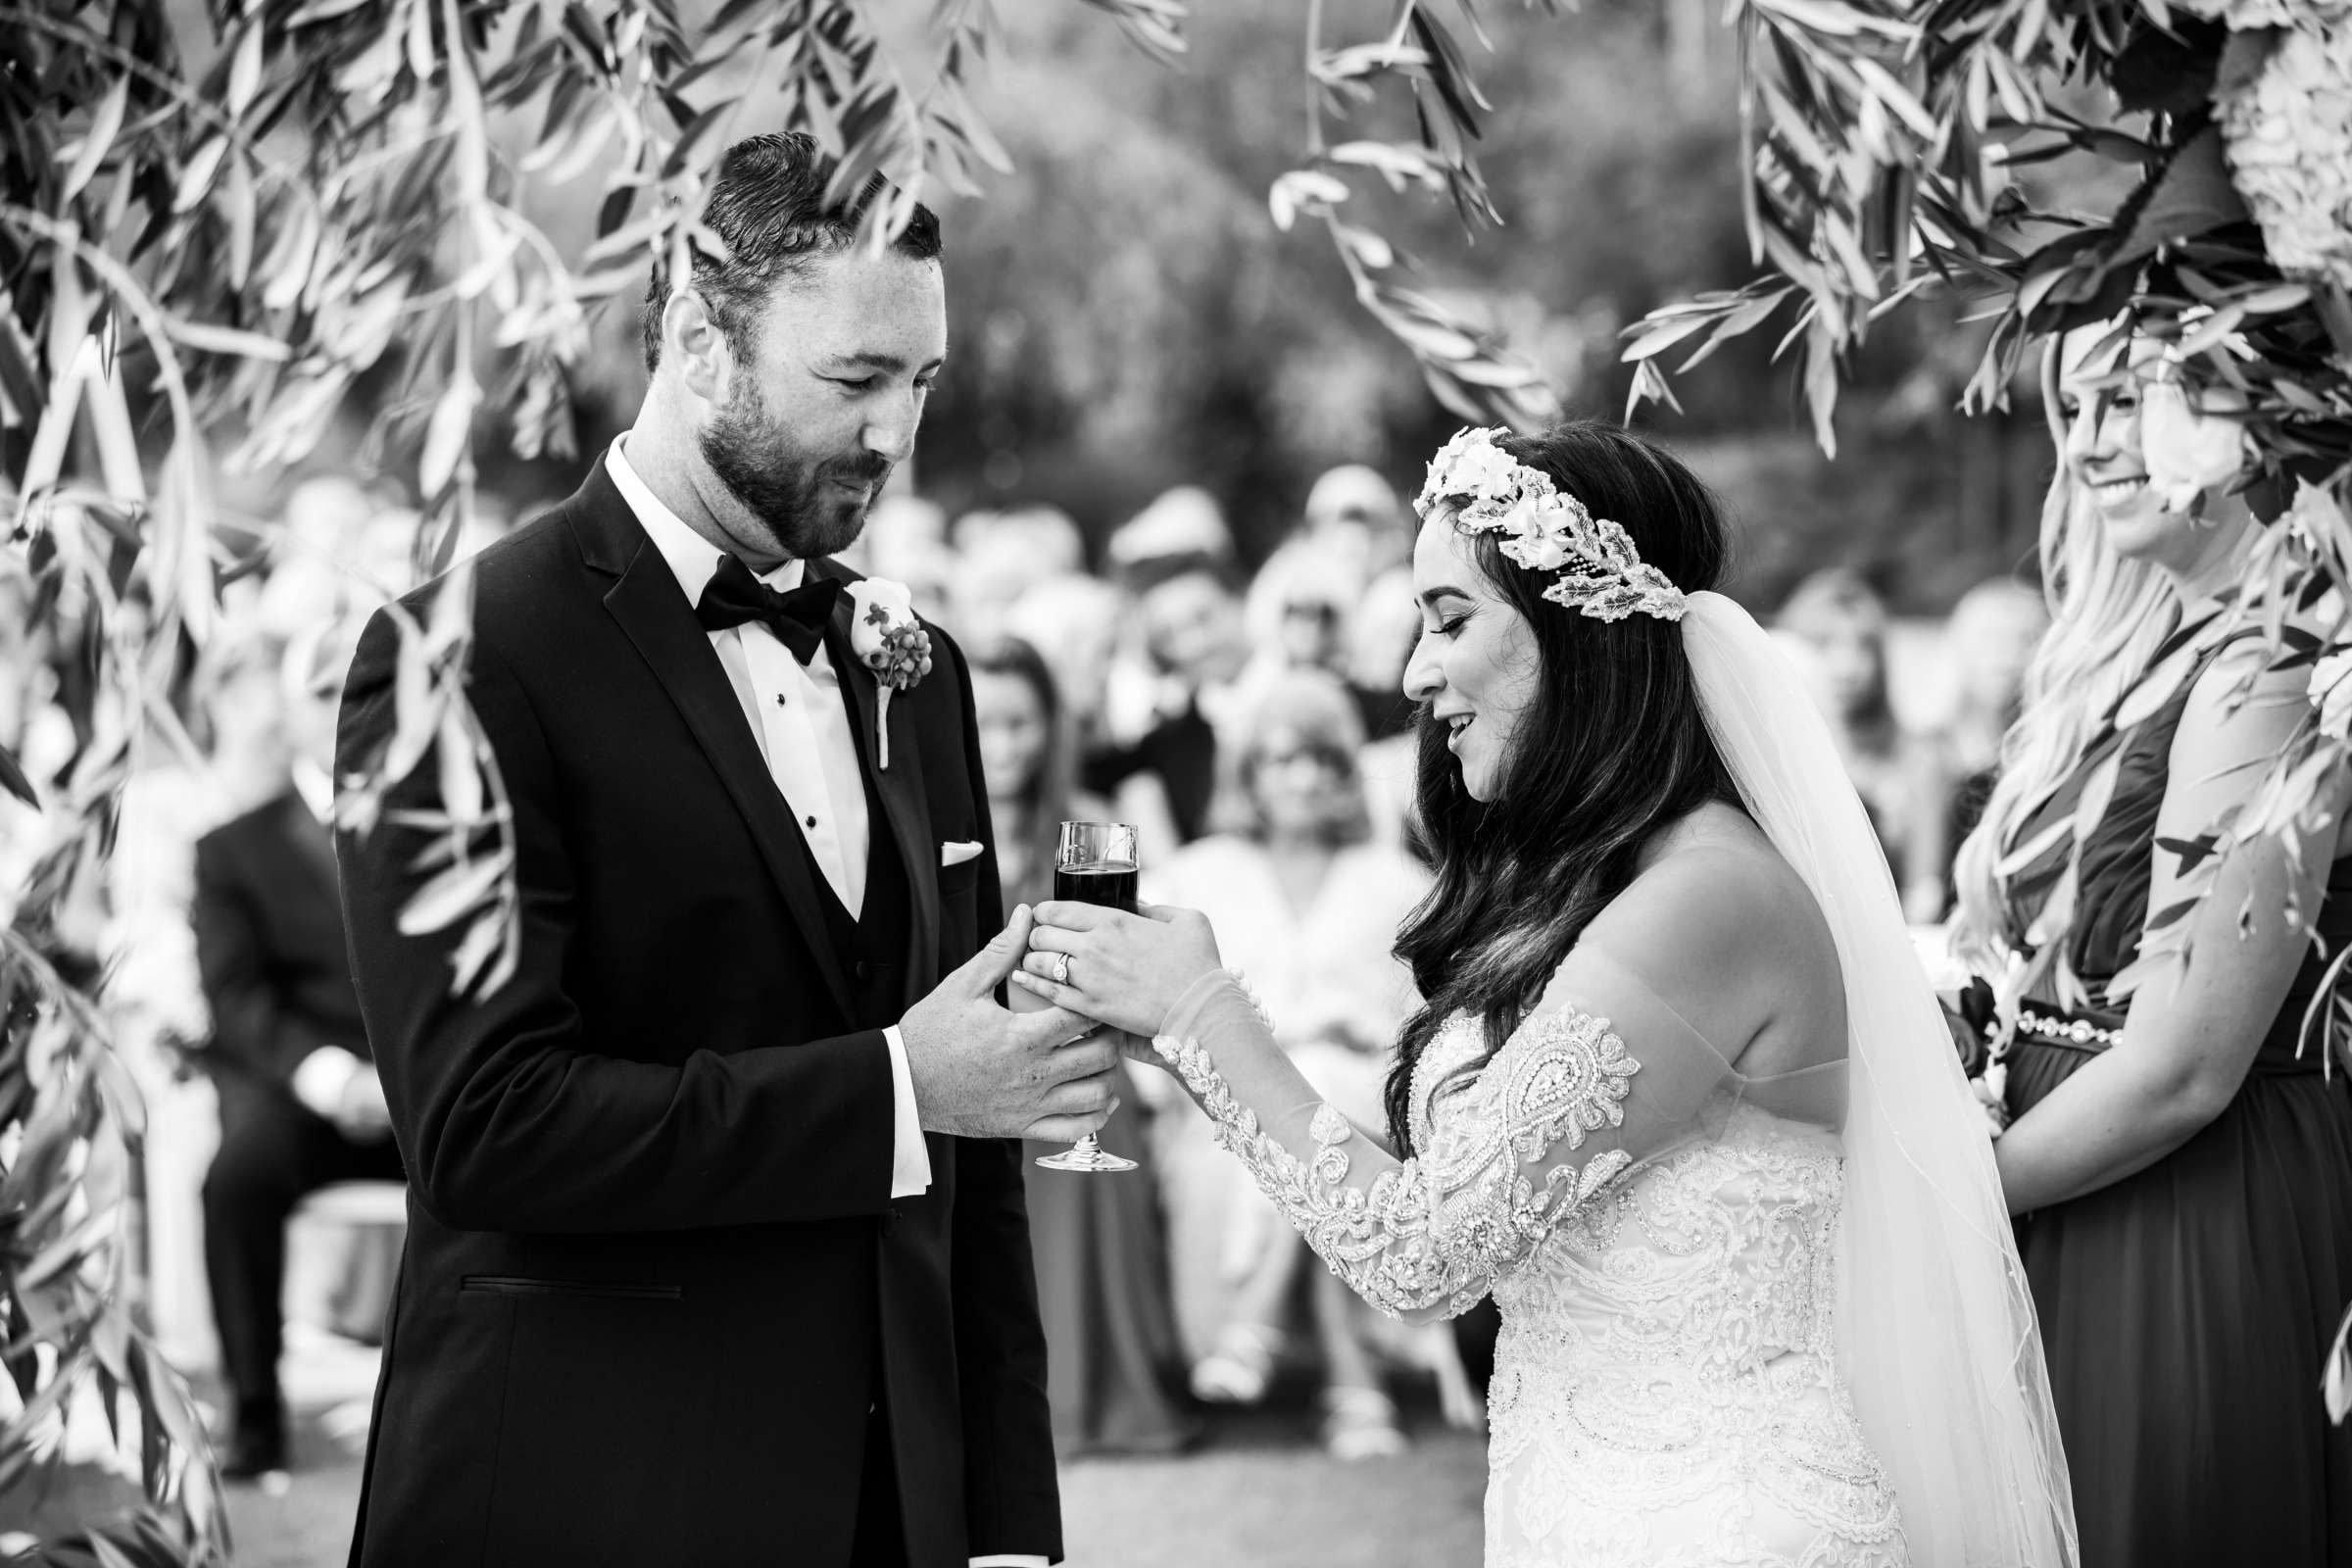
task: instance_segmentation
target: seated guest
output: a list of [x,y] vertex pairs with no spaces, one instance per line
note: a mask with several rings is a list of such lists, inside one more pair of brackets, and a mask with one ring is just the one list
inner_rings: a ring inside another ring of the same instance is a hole
[[1007,615],[1007,635],[1028,645],[1047,661],[1076,755],[1084,755],[1103,726],[1107,679],[1117,654],[1122,625],[1131,608],[1121,591],[1097,578],[1072,572],[1041,578],[1026,588]]
[[1147,777],[1158,785],[1177,842],[1190,843],[1207,831],[1218,780],[1219,722],[1231,707],[1232,689],[1250,654],[1239,596],[1225,567],[1206,554],[1152,558],[1131,570],[1148,667],[1134,670],[1124,690],[1114,683],[1106,743],[1085,760],[1084,783],[1092,791],[1112,798],[1124,820],[1135,820],[1121,788],[1132,778]]
[[1401,680],[1409,656],[1420,635],[1418,604],[1413,594],[1409,567],[1396,567],[1383,573],[1367,587],[1351,620],[1347,682],[1368,740],[1357,759],[1374,838],[1384,843],[1403,845],[1417,855],[1424,854],[1413,812],[1419,738],[1415,723],[1417,705],[1402,695]]
[[1350,464],[1328,469],[1317,478],[1304,505],[1299,536],[1314,543],[1325,558],[1343,563],[1358,581],[1406,564],[1414,532],[1393,487],[1376,470],[1364,466]]
[[202,985],[214,1023],[206,1059],[218,1085],[222,1137],[203,1188],[206,1264],[234,1421],[221,1474],[247,1480],[286,1465],[285,1417],[278,1382],[286,1221],[304,1195],[330,1182],[402,1178],[350,973],[329,830],[331,756],[344,649],[314,634],[275,659],[258,653],[233,676],[223,710],[221,746],[265,753],[283,780],[273,797],[204,837],[197,843],[192,916]]
[[2040,592],[2010,576],[1982,581],[1959,600],[1947,622],[1943,639],[1956,673],[1956,703],[1947,720],[1929,741],[1934,767],[1933,808],[1922,818],[1922,863],[1944,867],[1943,906],[1948,910],[1953,898],[1952,860],[1981,816],[1997,775],[2003,737],[2020,716],[2025,676],[2050,620]]
[[1936,853],[1936,838],[1924,824],[1941,808],[1930,750],[1899,725],[1889,697],[1886,609],[1882,599],[1857,571],[1833,566],[1802,580],[1780,611],[1776,628],[1795,640],[1803,666],[1814,676],[1818,701],[1900,889],[1907,917],[1929,923],[1940,917],[1945,900],[1945,866]]

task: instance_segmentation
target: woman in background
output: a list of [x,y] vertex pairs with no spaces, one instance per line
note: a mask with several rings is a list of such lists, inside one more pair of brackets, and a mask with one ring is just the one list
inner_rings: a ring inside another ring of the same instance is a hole
[[1882,599],[1857,572],[1842,567],[1821,570],[1801,581],[1781,610],[1775,628],[1792,637],[1807,657],[1801,662],[1817,680],[1816,694],[1847,770],[1894,873],[1906,915],[1915,922],[1939,918],[1944,905],[1942,857],[1932,850],[1924,823],[1936,808],[1936,794],[1928,751],[1898,725],[1889,698],[1886,646],[1886,611]]
[[[2149,344],[2134,343],[2124,367],[2110,355],[2051,393],[2053,405],[2077,404],[2041,544],[2056,620],[2030,672],[2024,713],[2004,744],[2002,774],[1959,862],[1961,951],[1995,977],[2022,963],[2023,1006],[2001,1069],[2011,1121],[1993,1149],[2039,1316],[2087,1568],[2352,1563],[2352,1432],[2328,1424],[2318,1381],[2338,1315],[2352,1293],[2352,1079],[2323,1074],[2326,1047],[2304,1048],[2301,1025],[2330,955],[2352,940],[2352,883],[2341,779],[2322,781],[2330,823],[2290,855],[2277,836],[2258,836],[2210,863],[2201,839],[2255,797],[2278,751],[2310,715],[2303,669],[2270,669],[2260,608],[2232,618],[2258,530],[2226,474],[2167,496],[2149,482],[2156,419],[2198,427]],[[2189,913],[2186,960],[2158,964],[2126,996],[2116,982],[2141,954],[2152,913],[2198,898],[2201,875],[2214,878]],[[2174,674],[2162,702],[2120,705],[2159,665]]]
[[[1242,722],[1238,782],[1250,824],[1246,831],[1201,839],[1144,875],[1150,899],[1206,910],[1283,1023],[1281,1045],[1321,1095],[1368,1121],[1380,1117],[1389,1044],[1417,1002],[1408,972],[1391,952],[1396,931],[1429,887],[1427,872],[1395,845],[1370,842],[1357,757],[1364,740],[1351,698],[1336,677],[1295,669],[1270,679]],[[1245,1169],[1216,1152],[1210,1124],[1187,1102],[1170,1110],[1162,1130],[1180,1315],[1191,1339],[1207,1343],[1193,1371],[1193,1392],[1211,1401],[1249,1403],[1262,1398],[1281,1349],[1305,1244],[1256,1193]],[[1371,1314],[1334,1275],[1317,1267],[1309,1286],[1315,1346],[1325,1381],[1323,1442],[1335,1456],[1353,1460],[1402,1452],[1406,1443],[1376,1365]],[[1408,1351],[1438,1372],[1451,1417],[1467,1425],[1477,1413],[1443,1331],[1421,1333]]]
[[1975,828],[1994,784],[2002,738],[2020,715],[2026,674],[2039,641],[2049,626],[2049,614],[2038,590],[2003,575],[1981,582],[1962,596],[1947,619],[1942,641],[1955,671],[1956,700],[1950,715],[1926,746],[1932,783],[1915,852],[1924,876],[1929,867],[1946,867],[1940,906],[1930,912],[1924,901],[1910,911],[1918,919],[1941,918],[1956,894],[1948,869],[1959,846]]
[[[1166,1285],[1155,1181],[1143,1106],[1128,1080],[1119,1090],[1120,1107],[1100,1134],[1104,1147],[1139,1161],[1140,1169],[1113,1178],[1052,1172],[1034,1163],[1060,1147],[1034,1143],[1026,1147],[1027,1200],[1042,1319],[1050,1348],[1049,1396],[1056,1448],[1064,1457],[1087,1452],[1170,1452],[1188,1444],[1195,1426],[1168,1385],[1179,1354]],[[1102,806],[1073,796],[1073,749],[1054,684],[1043,657],[1026,643],[1005,639],[981,645],[969,655],[977,727],[1004,905],[1032,904],[1052,897],[1058,824],[1065,819],[1100,819]]]

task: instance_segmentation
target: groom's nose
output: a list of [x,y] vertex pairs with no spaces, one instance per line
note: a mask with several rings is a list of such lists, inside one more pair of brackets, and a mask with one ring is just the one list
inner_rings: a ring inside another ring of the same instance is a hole
[[901,392],[877,401],[877,405],[870,414],[860,436],[864,448],[895,466],[905,461],[912,451],[923,402],[913,388],[909,387]]

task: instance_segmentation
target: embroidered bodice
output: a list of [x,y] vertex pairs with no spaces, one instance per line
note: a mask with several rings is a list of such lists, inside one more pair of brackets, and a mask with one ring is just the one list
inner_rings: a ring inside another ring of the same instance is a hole
[[1399,1162],[1327,1104],[1299,1103],[1259,1071],[1242,1034],[1258,1023],[1238,985],[1195,987],[1156,1044],[1236,1152],[1337,1274],[1389,1314],[1451,1315],[1492,1292],[1503,1319],[1491,1396],[1493,1479],[1487,1506],[1489,1568],[1685,1564],[1893,1565],[1905,1560],[1892,1494],[1836,1371],[1832,1318],[1844,1163],[1835,1129],[1842,1062],[1768,1080],[1745,1080],[1633,976],[1600,969],[1614,1014],[1576,1005],[1538,1012],[1486,1063],[1479,1021],[1457,1015],[1430,1043],[1415,1070],[1411,1101],[1416,1157]]

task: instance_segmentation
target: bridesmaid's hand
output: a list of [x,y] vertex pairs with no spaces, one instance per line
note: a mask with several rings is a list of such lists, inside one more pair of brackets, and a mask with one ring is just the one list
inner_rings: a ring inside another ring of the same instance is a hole
[[1173,906],[1139,906],[1138,915],[1073,901],[1049,901],[1036,906],[1029,953],[1010,979],[1042,998],[1134,1036],[1147,1047],[1176,1002],[1195,981],[1222,967],[1214,933],[1204,914]]

